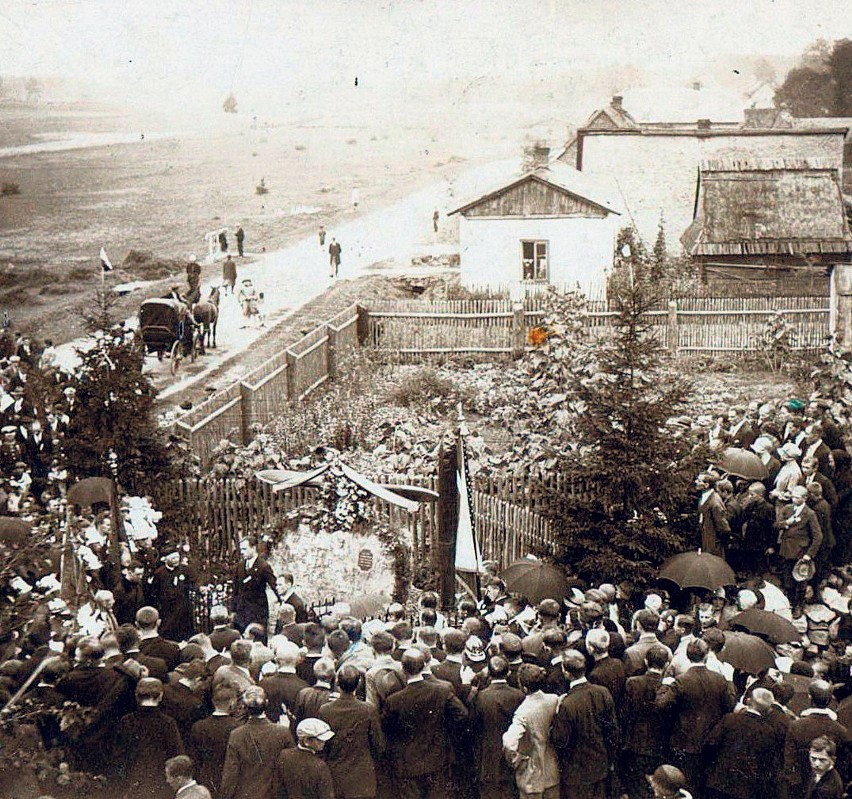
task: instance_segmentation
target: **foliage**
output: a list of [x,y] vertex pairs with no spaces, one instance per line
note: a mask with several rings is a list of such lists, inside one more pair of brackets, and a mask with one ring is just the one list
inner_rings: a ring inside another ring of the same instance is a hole
[[789,365],[797,343],[797,335],[795,329],[783,313],[775,311],[765,324],[763,328],[755,337],[755,344],[767,367],[776,375]]
[[424,404],[432,405],[436,410],[453,408],[458,403],[467,404],[471,398],[471,391],[462,389],[449,378],[438,374],[434,367],[426,366],[418,369],[416,373],[409,379],[395,387],[389,394],[389,398],[397,405],[403,407],[418,406]]
[[224,101],[222,106],[224,113],[237,113],[237,102],[235,97],[232,92]]
[[20,187],[18,183],[12,182],[3,182],[0,185],[0,196],[8,196],[17,195],[21,193]]
[[825,42],[818,42],[806,51],[799,64],[789,72],[775,96],[775,103],[777,107],[786,106],[795,117],[846,116],[852,115],[852,39],[836,40],[831,46]]
[[661,212],[658,227],[657,235],[653,249],[650,268],[651,276],[654,280],[659,280],[665,277],[667,261],[667,250],[663,212]]

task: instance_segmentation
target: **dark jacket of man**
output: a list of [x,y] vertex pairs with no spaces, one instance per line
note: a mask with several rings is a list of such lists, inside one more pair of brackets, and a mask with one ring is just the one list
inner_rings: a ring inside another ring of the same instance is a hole
[[831,769],[817,784],[812,774],[809,778],[803,795],[804,799],[843,799],[845,794],[843,781],[836,769]]
[[579,786],[593,785],[606,780],[614,766],[618,745],[618,724],[612,696],[606,688],[584,681],[571,687],[562,698],[551,729],[551,740],[556,750],[559,762],[561,791],[563,796],[573,796]]
[[220,627],[217,625],[209,635],[212,648],[219,652],[226,652],[233,642],[240,639],[241,635],[237,630],[230,626],[224,626]]
[[177,724],[182,740],[189,741],[192,726],[206,715],[204,701],[189,688],[179,682],[164,684],[163,699],[160,705],[160,710],[170,716]]
[[[795,561],[808,554],[815,559],[823,540],[823,534],[816,515],[812,509],[804,505],[799,513],[798,519],[789,527],[782,526],[780,530],[779,551],[780,556],[786,560]],[[792,504],[782,509],[782,518],[785,522],[792,517],[796,509]]]
[[847,729],[834,719],[834,713],[816,712],[805,710],[800,718],[792,721],[788,729],[784,747],[784,774],[792,796],[797,791],[807,784],[811,770],[809,760],[810,742],[816,738],[824,735],[832,739],[837,746],[838,763],[843,762],[849,738]]
[[147,603],[143,581],[132,582],[122,575],[119,575],[110,586],[115,598],[114,614],[119,624],[130,624],[134,623],[137,611]]
[[244,725],[234,730],[229,738],[222,775],[220,792],[223,799],[276,799],[276,788],[278,759],[283,749],[295,746],[289,729],[274,724],[265,718],[250,718]]
[[234,607],[236,615],[236,626],[243,631],[249,624],[254,622],[262,624],[265,630],[268,622],[269,609],[266,591],[267,586],[276,591],[276,578],[271,568],[265,559],[257,555],[250,568],[246,569],[246,562],[242,560],[238,563],[234,583]]
[[295,609],[295,621],[299,624],[306,624],[308,621],[308,614],[307,607],[304,601],[297,593],[293,592],[288,597],[286,593],[281,598],[282,603],[290,604]]
[[730,534],[730,526],[725,511],[724,503],[718,493],[714,490],[709,492],[707,498],[700,502],[698,507],[701,532],[701,542],[702,550],[712,555],[723,556],[724,548]]
[[634,754],[651,757],[660,757],[664,754],[667,744],[668,735],[661,712],[655,706],[656,697],[662,682],[662,674],[655,672],[647,673],[629,678],[626,682],[621,714],[622,718],[622,733],[623,749]]
[[314,665],[322,656],[322,652],[312,652],[308,651],[303,657],[296,666],[296,672],[299,677],[309,685],[315,684],[316,680],[314,673]]
[[511,724],[514,713],[524,698],[523,691],[510,686],[504,681],[492,681],[488,688],[481,691],[473,698],[470,712],[478,779],[481,784],[514,784],[514,774],[503,755],[502,737]]
[[166,760],[184,753],[184,747],[176,724],[173,719],[155,707],[142,707],[122,718],[118,726],[118,746],[121,753],[120,764],[126,796],[142,796],[153,799],[172,799],[174,793],[164,781],[164,769]]
[[445,772],[451,764],[452,756],[451,741],[462,732],[467,720],[467,710],[455,694],[439,681],[422,681],[408,682],[405,688],[390,695],[385,702],[382,724],[392,757],[394,768],[398,777],[408,779]]
[[331,772],[325,761],[318,755],[306,749],[297,748],[284,750],[279,756],[277,766],[280,799],[335,799],[335,790]]
[[463,683],[461,677],[462,664],[446,659],[434,668],[432,672],[436,678],[452,684],[455,692],[461,701],[466,702],[470,692],[470,686]]
[[175,642],[158,635],[158,636],[140,640],[139,649],[141,653],[149,657],[161,658],[165,662],[168,671],[173,671],[180,661],[180,646]]
[[270,720],[277,723],[282,712],[282,704],[295,716],[296,701],[301,690],[308,687],[307,683],[294,673],[283,673],[279,672],[262,678],[259,683],[266,693],[268,702],[266,713]]
[[802,484],[806,486],[813,482],[817,483],[822,486],[823,492],[823,497],[830,505],[833,509],[837,505],[838,501],[838,494],[833,482],[830,478],[818,471],[811,475],[803,476]]
[[209,787],[214,796],[218,796],[229,736],[232,731],[242,725],[239,720],[230,715],[215,715],[199,720],[192,726],[189,743],[197,770],[197,778],[198,782]]
[[193,633],[192,609],[189,594],[192,585],[191,576],[186,568],[182,564],[171,570],[164,564],[154,572],[149,589],[149,595],[153,597],[153,605],[159,609],[161,616],[160,634],[166,638],[178,641],[187,640]]
[[735,799],[775,799],[777,792],[777,776],[781,758],[775,730],[766,718],[749,710],[726,714],[708,736],[705,742],[705,757],[708,767],[705,786]]
[[344,692],[339,698],[322,706],[318,716],[330,726],[336,735],[326,745],[325,758],[332,775],[336,799],[354,799],[362,797],[374,797],[376,793],[376,763],[385,750],[385,740],[376,708]]
[[660,686],[655,704],[657,709],[666,713],[671,721],[669,742],[671,749],[688,754],[700,754],[705,738],[725,714],[733,710],[735,702],[732,688],[721,674],[710,671],[703,665],[693,665],[686,673],[675,678],[673,684]]
[[599,685],[608,689],[617,708],[621,706],[626,678],[624,663],[610,656],[595,662],[588,674],[588,681],[593,684]]
[[298,723],[306,718],[318,718],[320,708],[330,700],[331,691],[329,687],[318,685],[314,685],[301,689],[297,696],[293,713]]
[[775,514],[773,506],[763,498],[748,502],[742,509],[739,518],[741,537],[739,548],[746,552],[762,555],[768,549],[774,547],[777,540],[777,533],[774,529]]

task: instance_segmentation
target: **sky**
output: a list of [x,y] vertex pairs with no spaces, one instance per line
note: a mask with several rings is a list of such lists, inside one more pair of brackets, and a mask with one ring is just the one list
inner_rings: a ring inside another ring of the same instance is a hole
[[405,92],[429,91],[450,79],[472,87],[564,81],[591,93],[602,75],[633,68],[654,79],[682,83],[713,69],[720,59],[763,55],[793,61],[813,40],[852,37],[852,17],[846,0],[700,0],[356,0],[47,0],[2,0],[0,7],[0,74],[55,76],[83,85],[98,97],[141,107],[162,103],[187,113],[219,102],[232,90],[242,102],[261,112],[286,98],[305,97],[331,104],[354,94],[355,78],[374,103],[398,105]]

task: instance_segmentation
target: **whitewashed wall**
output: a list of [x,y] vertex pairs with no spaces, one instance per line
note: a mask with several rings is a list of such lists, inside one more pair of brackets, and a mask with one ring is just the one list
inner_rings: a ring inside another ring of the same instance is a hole
[[551,219],[537,218],[460,218],[460,256],[462,285],[504,287],[520,282],[522,278],[521,240],[547,240],[548,244],[550,282],[561,285],[577,282],[586,285],[602,282],[605,273],[611,267],[617,230],[624,223],[621,216],[609,215],[605,218],[576,217]]

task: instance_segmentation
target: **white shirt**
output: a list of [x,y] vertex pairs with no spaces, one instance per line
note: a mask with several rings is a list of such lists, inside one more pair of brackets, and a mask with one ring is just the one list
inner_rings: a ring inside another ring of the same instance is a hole
[[175,796],[181,795],[179,794],[187,789],[197,785],[196,780],[192,780],[182,787],[177,790]]

